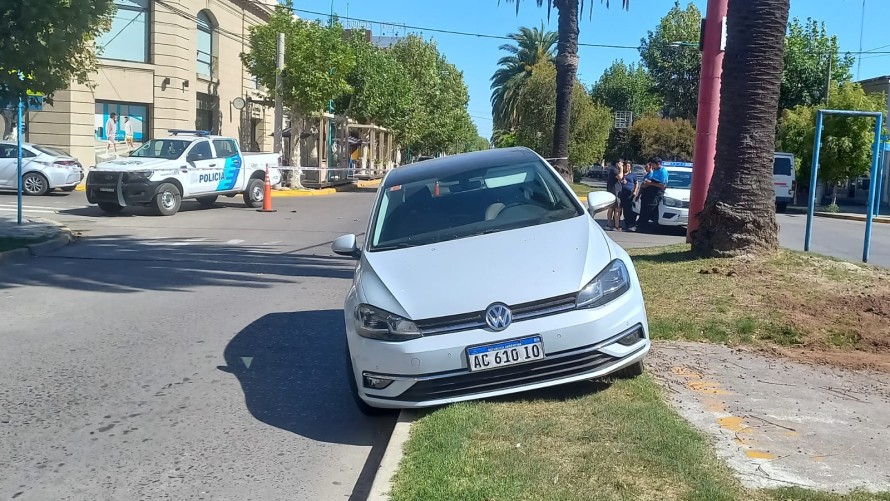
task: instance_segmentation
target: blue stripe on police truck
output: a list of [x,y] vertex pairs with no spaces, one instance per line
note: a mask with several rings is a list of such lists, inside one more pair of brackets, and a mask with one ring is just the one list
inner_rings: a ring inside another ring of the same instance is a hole
[[222,176],[217,187],[217,191],[226,191],[231,190],[235,187],[242,164],[241,157],[235,156],[226,159],[226,161]]

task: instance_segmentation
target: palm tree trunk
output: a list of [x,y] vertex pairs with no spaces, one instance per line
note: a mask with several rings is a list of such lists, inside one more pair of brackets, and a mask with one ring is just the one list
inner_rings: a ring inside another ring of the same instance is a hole
[[789,0],[728,0],[728,33],[723,68],[719,120],[714,173],[704,207],[700,215],[700,229],[693,234],[693,251],[700,256],[723,257],[774,251],[778,246],[773,179],[773,164],[778,101],[783,67],[784,42],[789,10]]
[[557,55],[555,59],[556,73],[556,112],[551,155],[557,159],[552,163],[563,177],[571,183],[573,175],[567,159],[570,130],[570,122],[572,93],[578,69],[579,0],[554,0],[554,4],[558,10],[558,34]]

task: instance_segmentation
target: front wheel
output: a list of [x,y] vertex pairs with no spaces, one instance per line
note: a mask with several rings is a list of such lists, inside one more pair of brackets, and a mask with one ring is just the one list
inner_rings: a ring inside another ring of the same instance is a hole
[[98,206],[103,212],[113,214],[119,213],[123,210],[123,206],[116,203],[108,202],[99,202]]
[[262,206],[264,197],[264,181],[255,177],[249,181],[243,195],[245,205],[250,208],[259,208]]
[[181,194],[178,188],[174,185],[170,183],[164,183],[159,186],[155,196],[150,205],[153,211],[156,215],[169,216],[173,215],[179,210],[181,203]]
[[22,193],[29,196],[41,196],[47,194],[49,191],[49,184],[47,180],[42,174],[35,172],[30,172],[23,175],[22,180]]

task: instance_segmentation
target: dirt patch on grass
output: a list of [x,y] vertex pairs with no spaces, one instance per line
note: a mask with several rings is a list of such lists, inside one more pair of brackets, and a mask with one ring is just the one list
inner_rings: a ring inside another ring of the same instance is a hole
[[647,302],[653,337],[665,339],[707,340],[731,344],[745,343],[796,358],[854,368],[868,367],[890,372],[890,271],[820,256],[784,250],[765,258],[747,256],[731,259],[696,259],[683,247],[664,248],[631,250]]

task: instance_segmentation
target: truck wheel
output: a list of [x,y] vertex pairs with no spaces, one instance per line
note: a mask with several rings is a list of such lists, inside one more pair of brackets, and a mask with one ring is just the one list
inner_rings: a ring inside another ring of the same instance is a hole
[[98,202],[98,206],[102,211],[106,213],[113,214],[120,213],[124,207],[116,203],[108,202]]
[[218,196],[216,195],[213,195],[209,196],[198,197],[195,199],[199,202],[198,203],[204,206],[212,206],[217,200]]
[[178,188],[174,185],[170,183],[162,183],[159,187],[150,205],[153,211],[157,215],[170,216],[175,214],[179,210],[181,203],[181,194]]
[[780,213],[786,213],[787,211],[788,203],[777,203],[777,212]]
[[249,181],[243,195],[245,205],[250,208],[258,208],[262,206],[264,195],[264,181],[260,179],[254,178]]

